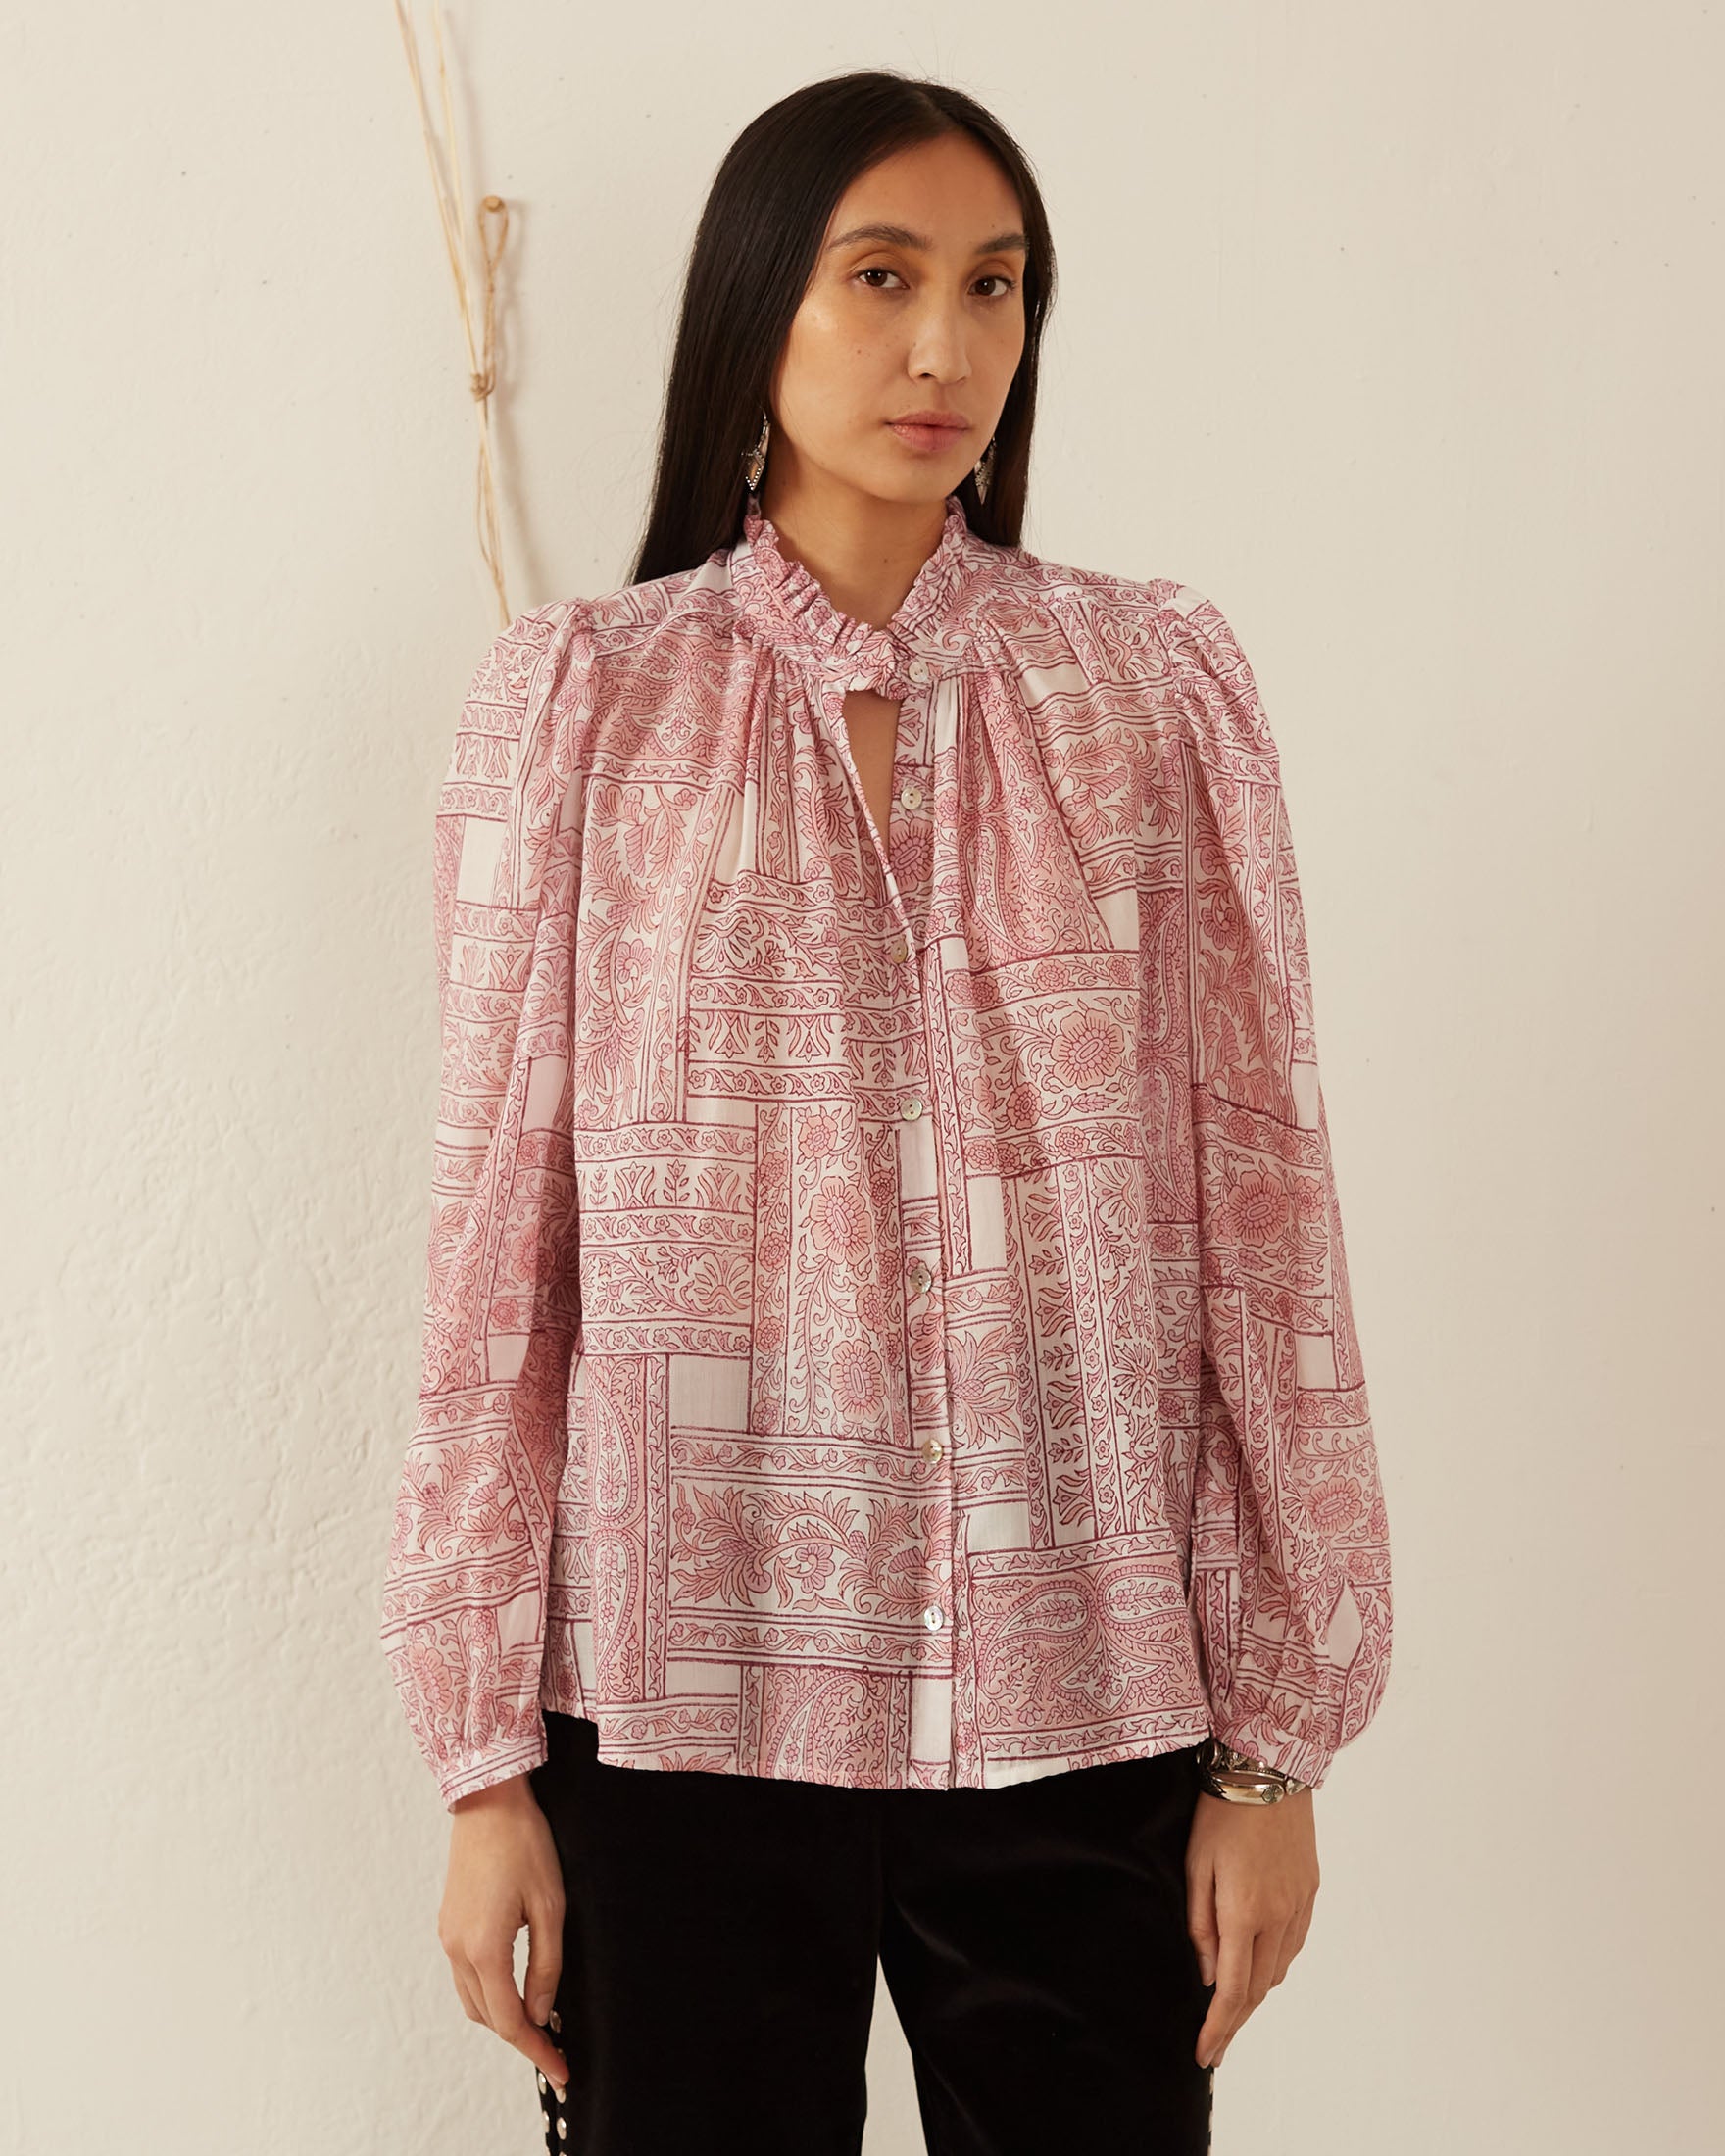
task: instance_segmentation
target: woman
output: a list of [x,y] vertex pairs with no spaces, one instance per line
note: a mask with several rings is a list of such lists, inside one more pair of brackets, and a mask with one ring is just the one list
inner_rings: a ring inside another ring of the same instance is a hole
[[1221,612],[1192,588],[1056,566],[1018,545],[1053,253],[1035,179],[999,122],[952,88],[864,72],[800,90],[746,128],[719,170],[693,247],[645,541],[628,587],[529,610],[498,638],[471,684],[439,807],[436,883],[444,1064],[420,1415],[400,1498],[384,1630],[411,1722],[454,1818],[440,1933],[465,2008],[536,2062],[549,2145],[613,2156],[678,2150],[857,2151],[877,1956],[911,2045],[930,2150],[1208,2148],[1212,2065],[1302,1946],[1317,1884],[1312,1790],[1376,1709],[1389,1664],[1388,1543],[1314,1060],[1301,908],[1274,748],[1248,665]]

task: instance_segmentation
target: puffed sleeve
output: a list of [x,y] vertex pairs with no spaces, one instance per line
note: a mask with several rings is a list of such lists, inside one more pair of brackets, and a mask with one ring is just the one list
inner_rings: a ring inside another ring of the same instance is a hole
[[563,601],[520,613],[491,644],[465,698],[435,814],[432,888],[441,1063],[417,1419],[400,1485],[386,1568],[382,1639],[413,1734],[447,1803],[537,1765],[546,1755],[539,1693],[553,1509],[567,1451],[567,1389],[579,1314],[569,1101],[570,1008],[583,794],[578,767],[589,710],[591,640],[583,603]]
[[1201,1330],[1191,1595],[1216,1735],[1239,1749],[1318,1786],[1339,1748],[1367,1727],[1383,1692],[1390,1659],[1391,1592],[1387,1518],[1350,1290],[1313,1030],[1313,1005],[1302,904],[1277,752],[1251,668],[1226,619],[1208,597],[1182,585],[1161,615],[1182,728],[1188,823],[1191,1103]]

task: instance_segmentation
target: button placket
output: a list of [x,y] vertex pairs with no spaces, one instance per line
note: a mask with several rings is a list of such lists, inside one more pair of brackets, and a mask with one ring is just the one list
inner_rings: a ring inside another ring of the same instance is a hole
[[[912,815],[922,808],[928,797],[921,775],[928,762],[928,743],[932,718],[930,696],[924,695],[908,698],[902,706],[895,773],[895,797],[897,806]],[[920,657],[912,659],[904,668],[911,681],[924,688],[934,679],[934,668]]]
[[[891,694],[890,678],[894,662],[883,661],[880,676],[862,668],[855,654],[832,670],[823,672],[812,682],[813,703],[822,718],[845,770],[875,851],[888,898],[902,932],[899,940],[908,956],[914,943],[913,928],[890,858],[890,816],[887,846],[882,845],[869,817],[861,777],[851,751],[843,710],[843,696],[857,690],[877,690],[882,694]],[[895,745],[894,796],[900,798],[897,785],[898,749]],[[927,679],[931,670],[924,667],[924,674],[918,678]],[[926,717],[921,717],[918,724],[926,727]],[[901,726],[904,701],[901,697]],[[912,673],[909,664],[902,671]]]

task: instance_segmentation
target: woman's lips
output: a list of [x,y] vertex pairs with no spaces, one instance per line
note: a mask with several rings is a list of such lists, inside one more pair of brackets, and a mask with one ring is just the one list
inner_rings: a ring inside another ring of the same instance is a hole
[[968,432],[967,422],[942,424],[921,422],[914,420],[890,421],[891,430],[912,449],[920,453],[943,452]]

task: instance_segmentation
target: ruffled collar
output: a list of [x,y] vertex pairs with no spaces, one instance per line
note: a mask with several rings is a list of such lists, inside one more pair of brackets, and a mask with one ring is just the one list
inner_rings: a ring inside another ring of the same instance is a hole
[[957,495],[949,495],[942,533],[888,624],[873,626],[837,609],[810,568],[783,551],[777,529],[752,499],[745,511],[743,533],[728,555],[732,586],[741,614],[757,633],[824,666],[895,680],[919,653],[936,650],[956,609],[970,543],[968,520]]

